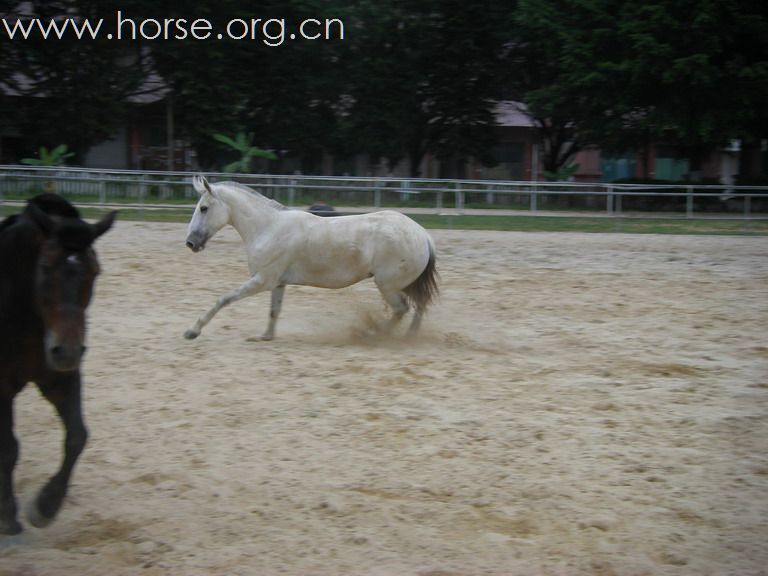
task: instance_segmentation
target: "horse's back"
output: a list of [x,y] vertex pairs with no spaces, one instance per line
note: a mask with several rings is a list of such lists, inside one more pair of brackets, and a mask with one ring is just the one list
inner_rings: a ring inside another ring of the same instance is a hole
[[431,241],[425,229],[411,218],[399,212],[391,210],[385,210],[360,216],[368,220],[372,235],[372,239],[376,244],[376,249],[380,257],[387,257],[395,254],[400,257],[412,257],[423,260],[425,265],[429,255],[429,245]]
[[373,260],[374,274],[378,279],[379,283],[391,278],[393,282],[403,282],[407,285],[417,278],[428,264],[432,250],[432,241],[424,228],[412,219],[398,211],[387,210],[370,214],[375,232],[372,238],[374,245],[374,256]]
[[371,276],[408,284],[419,275],[429,261],[430,241],[426,231],[413,220],[396,211],[386,210],[360,215],[347,215],[334,218],[322,218],[304,213],[294,230],[303,229],[304,239],[298,245],[297,251],[285,276],[286,283],[301,284],[332,288],[348,286]]
[[417,223],[400,212],[389,210],[385,210],[366,214],[341,216],[330,219],[319,219],[319,224],[313,226],[310,232],[315,246],[327,246],[331,249],[342,251],[346,248],[363,254],[370,258],[385,257],[390,253],[400,256],[421,252],[425,249],[429,240],[425,230]]

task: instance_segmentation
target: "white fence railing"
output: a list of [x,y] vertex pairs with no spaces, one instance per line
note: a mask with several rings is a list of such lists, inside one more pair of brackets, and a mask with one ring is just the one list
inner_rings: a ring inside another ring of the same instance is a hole
[[[631,184],[429,179],[207,173],[210,181],[237,180],[291,207],[303,207],[319,202],[361,211],[385,207],[439,214],[468,212],[476,210],[525,212],[531,214],[555,213],[584,215],[588,213],[609,216],[638,216],[642,215],[688,217],[768,218],[768,187],[722,186],[678,184],[648,185]],[[163,209],[188,205],[197,201],[189,172],[158,172],[72,168],[48,168],[9,165],[0,167],[0,204],[19,201],[42,191],[54,191],[83,204],[120,204]]]

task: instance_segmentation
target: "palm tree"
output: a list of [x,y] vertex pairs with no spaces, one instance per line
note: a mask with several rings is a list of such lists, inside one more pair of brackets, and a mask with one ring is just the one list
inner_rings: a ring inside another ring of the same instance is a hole
[[257,158],[262,158],[272,160],[276,159],[276,155],[273,152],[253,146],[253,140],[254,136],[253,132],[246,134],[242,132],[238,132],[234,138],[219,133],[213,134],[213,138],[240,153],[240,159],[223,167],[223,172],[231,172],[246,173],[250,172],[252,159]]

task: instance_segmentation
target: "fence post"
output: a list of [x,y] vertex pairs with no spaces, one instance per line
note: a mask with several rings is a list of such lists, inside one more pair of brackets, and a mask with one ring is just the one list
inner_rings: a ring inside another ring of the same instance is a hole
[[139,206],[140,220],[145,221],[145,214],[144,201],[146,194],[145,186],[146,187],[145,181],[146,175],[141,175],[141,183],[139,187]]
[[409,203],[409,195],[408,190],[410,187],[410,182],[407,180],[402,180],[400,184],[400,203]]
[[614,199],[613,186],[609,184],[607,187],[606,205],[606,209],[607,215],[612,215],[614,211]]
[[685,188],[687,189],[686,196],[686,212],[687,218],[693,218],[693,186],[690,185]]
[[455,195],[455,206],[457,211],[459,212],[463,211],[464,201],[463,193],[460,182],[456,181],[455,186],[456,190]]
[[532,212],[536,212],[537,210],[537,188],[536,184],[534,184],[531,190],[530,199],[530,211]]

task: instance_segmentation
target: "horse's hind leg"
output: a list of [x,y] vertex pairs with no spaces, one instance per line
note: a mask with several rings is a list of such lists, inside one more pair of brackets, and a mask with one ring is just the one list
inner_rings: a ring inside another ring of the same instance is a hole
[[391,292],[382,290],[380,286],[381,295],[393,310],[392,316],[386,326],[386,331],[391,331],[398,324],[409,309],[409,305],[407,297],[403,292],[397,291]]
[[0,400],[0,534],[12,535],[21,532],[22,528],[17,519],[17,506],[13,491],[13,472],[18,456],[18,443],[13,433],[13,399],[5,395]]
[[422,319],[424,312],[423,308],[417,305],[415,308],[415,313],[410,326],[407,333],[408,336],[415,336],[418,332],[420,328]]
[[81,387],[79,371],[44,383],[39,383],[39,387],[44,396],[54,405],[65,427],[64,459],[59,470],[40,491],[36,499],[28,508],[28,518],[35,527],[44,527],[52,522],[59,510],[66,495],[70,478],[75,465],[87,442],[87,431],[82,417],[81,404]]

